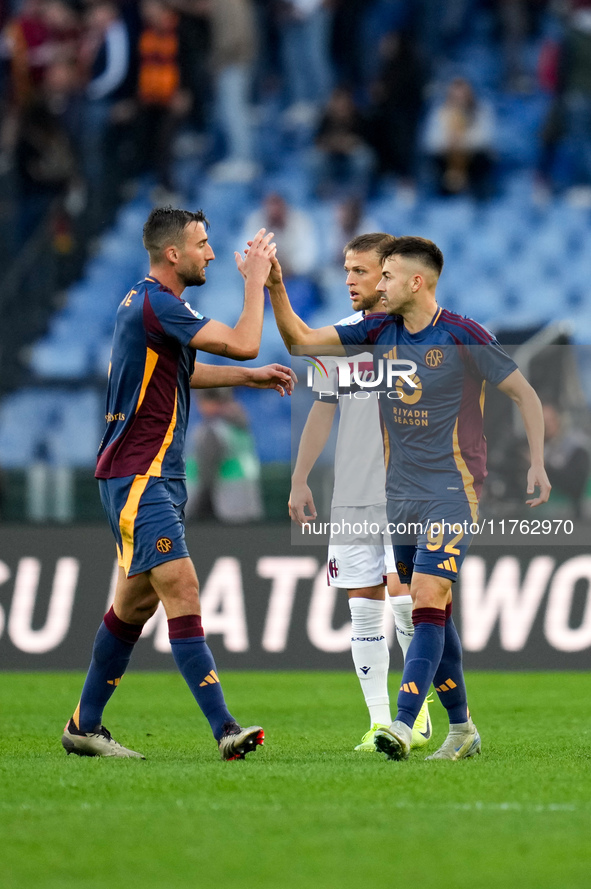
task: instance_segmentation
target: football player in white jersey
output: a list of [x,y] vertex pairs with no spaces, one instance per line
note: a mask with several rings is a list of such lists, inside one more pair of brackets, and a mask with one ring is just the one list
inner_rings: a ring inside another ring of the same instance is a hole
[[[359,523],[386,528],[385,466],[377,397],[370,389],[364,389],[363,398],[356,398],[351,386],[347,387],[347,397],[339,398],[337,367],[330,359],[321,359],[329,378],[316,373],[314,380],[315,400],[303,430],[293,475],[289,504],[290,517],[300,525],[315,518],[317,514],[312,493],[308,485],[308,476],[327,442],[338,404],[340,411],[334,470],[335,479],[331,507],[331,522],[343,527]],[[405,656],[413,634],[412,601],[407,589],[398,580],[390,537],[382,531],[376,540],[337,542],[338,538],[331,539],[328,554],[328,583],[348,591],[352,628],[352,657],[369,712],[370,727],[354,750],[375,752],[373,740],[377,729],[391,723],[388,689],[389,649],[384,630],[384,607],[386,597],[394,613],[397,639]],[[355,237],[344,248],[346,281],[354,314],[337,323],[344,324],[358,320],[361,314],[382,312],[381,294],[375,290],[383,272],[378,252],[393,236],[383,233],[371,233]],[[427,700],[413,728],[413,747],[425,746],[432,734]],[[359,374],[373,374],[373,357],[368,353],[355,357]]]

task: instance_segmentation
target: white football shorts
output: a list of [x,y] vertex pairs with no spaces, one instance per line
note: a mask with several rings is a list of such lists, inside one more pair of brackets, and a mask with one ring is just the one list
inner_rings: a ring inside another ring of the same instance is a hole
[[[331,521],[347,531],[349,525],[353,531],[360,529],[371,529],[371,533],[332,535],[331,540],[356,537],[355,542],[347,543],[330,543],[328,550],[327,575],[328,585],[344,589],[357,589],[383,584],[387,574],[396,573],[394,554],[390,535],[385,532],[387,523],[385,505],[364,507],[334,507],[331,512]],[[372,541],[365,544],[364,540]]]

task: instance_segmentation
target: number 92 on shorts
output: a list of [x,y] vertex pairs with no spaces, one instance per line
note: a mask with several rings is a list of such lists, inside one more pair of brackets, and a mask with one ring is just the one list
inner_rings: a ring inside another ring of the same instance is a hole
[[387,500],[388,531],[392,536],[397,572],[402,583],[410,583],[413,571],[456,580],[472,538],[471,527],[477,520],[476,508],[466,501],[457,500],[419,501],[412,503],[400,500]]

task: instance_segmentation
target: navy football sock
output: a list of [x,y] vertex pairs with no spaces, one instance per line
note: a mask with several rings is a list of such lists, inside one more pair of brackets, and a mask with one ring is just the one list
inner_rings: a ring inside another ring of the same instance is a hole
[[444,638],[445,610],[433,608],[420,608],[413,611],[414,634],[407,653],[400,691],[398,697],[398,710],[396,718],[412,728],[429,689],[443,652]]
[[443,652],[440,663],[433,680],[436,690],[441,701],[448,713],[450,724],[464,723],[468,720],[467,696],[462,664],[462,651],[460,639],[451,614],[451,603],[446,609],[445,639]]
[[218,741],[223,733],[224,723],[235,721],[227,708],[213,656],[205,640],[200,618],[197,614],[168,619],[169,635],[173,656],[176,664],[198,704],[210,724],[214,736]]
[[105,616],[95,638],[91,662],[87,675],[78,707],[74,716],[74,722],[81,731],[91,731],[102,722],[103,710],[119,683],[128,665],[134,646],[142,631],[142,626],[127,623],[119,619],[112,608]]

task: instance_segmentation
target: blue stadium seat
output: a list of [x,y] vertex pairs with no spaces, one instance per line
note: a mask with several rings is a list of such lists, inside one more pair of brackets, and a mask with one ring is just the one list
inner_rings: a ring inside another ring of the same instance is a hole
[[104,429],[102,399],[95,390],[82,390],[75,392],[63,392],[59,402],[59,411],[55,411],[53,421],[46,435],[47,454],[50,462],[55,465],[75,467],[94,467],[99,443]]
[[[249,416],[259,458],[263,463],[274,462],[289,462],[291,458],[291,399],[286,396],[281,398],[278,393],[252,389],[242,389],[237,391],[237,396],[246,409]],[[264,422],[260,421],[264,416]]]
[[44,390],[27,388],[6,396],[0,406],[0,465],[5,469],[24,468],[44,456],[44,441],[51,409],[51,394]]
[[73,380],[86,377],[92,370],[90,347],[87,342],[74,340],[69,336],[62,339],[53,337],[37,343],[31,348],[29,367],[39,378]]

